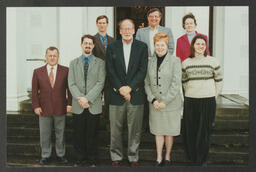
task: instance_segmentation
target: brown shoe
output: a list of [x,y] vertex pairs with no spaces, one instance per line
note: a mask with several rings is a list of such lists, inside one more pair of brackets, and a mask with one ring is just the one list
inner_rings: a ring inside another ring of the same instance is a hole
[[113,161],[112,163],[112,167],[119,167],[121,165],[120,161]]
[[131,167],[138,167],[139,165],[139,163],[134,161],[132,162],[130,162]]

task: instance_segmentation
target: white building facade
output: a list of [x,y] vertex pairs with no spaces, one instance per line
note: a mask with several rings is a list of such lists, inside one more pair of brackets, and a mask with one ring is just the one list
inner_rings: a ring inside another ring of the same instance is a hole
[[[46,49],[50,46],[56,46],[60,51],[60,56],[59,63],[68,67],[70,61],[81,55],[80,40],[83,34],[91,34],[93,35],[97,33],[96,18],[100,15],[106,15],[109,19],[108,34],[114,37],[114,22],[115,18],[114,13],[114,7],[21,7],[15,8],[7,8],[6,39],[7,50],[6,65],[7,69],[6,74],[6,91],[7,111],[18,111],[20,102],[29,98],[27,91],[31,89],[32,74],[34,69],[45,64],[41,59],[44,59]],[[237,94],[249,98],[249,12],[247,5],[242,7],[213,7],[213,54],[221,63],[224,78],[222,94]],[[175,7],[165,6],[165,26],[171,28],[173,33],[175,45],[177,38],[185,33],[182,27],[182,17],[189,12],[193,13],[197,20],[197,31],[209,35],[209,7]]]

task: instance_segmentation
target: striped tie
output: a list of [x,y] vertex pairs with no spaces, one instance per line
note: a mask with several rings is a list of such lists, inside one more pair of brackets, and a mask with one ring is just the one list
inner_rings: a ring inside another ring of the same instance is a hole
[[88,63],[88,57],[85,57],[84,71],[85,87],[85,93],[87,93],[87,76],[89,64]]

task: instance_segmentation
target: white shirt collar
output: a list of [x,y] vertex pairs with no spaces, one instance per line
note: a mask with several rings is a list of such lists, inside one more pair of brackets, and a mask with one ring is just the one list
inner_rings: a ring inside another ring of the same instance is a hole
[[130,41],[131,42],[127,44],[122,38],[122,41],[123,45],[131,45],[133,41],[133,39]]
[[56,70],[57,68],[57,64],[53,66],[49,65],[48,63],[47,65],[47,70],[51,70],[52,66],[53,68],[53,70]]

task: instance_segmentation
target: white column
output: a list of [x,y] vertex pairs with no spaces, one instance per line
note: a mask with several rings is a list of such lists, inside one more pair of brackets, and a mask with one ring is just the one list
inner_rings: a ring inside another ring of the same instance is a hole
[[248,7],[225,7],[224,16],[224,62],[223,72],[224,74],[224,84],[222,93],[226,93],[239,94],[247,98],[248,98],[249,82],[249,34]]
[[85,24],[87,22],[83,16],[86,11],[86,8],[80,7],[60,7],[59,9],[58,7],[59,15],[59,27],[59,31],[58,29],[59,37],[60,61],[60,64],[67,66],[69,66],[70,61],[76,58],[82,54],[81,51],[80,42],[81,44],[81,38],[83,34],[83,29],[87,27],[88,23],[84,26],[84,22]]
[[224,68],[224,29],[225,21],[224,19],[225,7],[214,7],[213,12],[213,48],[213,56],[217,58],[218,59],[221,66],[222,72]]
[[16,9],[14,8],[7,8],[7,18],[6,22],[7,40],[7,45],[6,43],[7,48],[6,55],[7,55],[6,60],[6,92],[7,92],[6,101],[7,110],[11,110],[15,111],[18,110],[18,106],[17,87],[17,71],[16,50],[16,40],[17,42],[16,35]]

